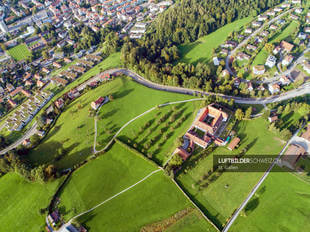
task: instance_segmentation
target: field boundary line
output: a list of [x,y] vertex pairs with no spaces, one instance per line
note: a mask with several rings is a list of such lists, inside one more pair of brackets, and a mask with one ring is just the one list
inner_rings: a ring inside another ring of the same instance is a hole
[[81,213],[71,218],[68,223],[69,223],[73,222],[71,221],[79,217],[92,211],[113,199],[122,194],[131,189],[137,185],[143,182],[154,174],[160,171],[162,171],[162,169],[161,168],[154,171],[153,171],[140,180],[134,184],[121,191],[105,200],[88,210]]
[[193,201],[183,190],[175,180],[174,178],[170,178],[178,188],[183,194],[195,207],[206,220],[218,231],[220,231],[220,229],[211,221],[212,220],[208,218],[203,212]]

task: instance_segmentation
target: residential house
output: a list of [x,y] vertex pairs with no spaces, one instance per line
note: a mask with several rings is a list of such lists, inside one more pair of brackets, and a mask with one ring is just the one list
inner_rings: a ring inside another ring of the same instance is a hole
[[310,125],[308,125],[306,131],[300,136],[310,142]]
[[41,80],[37,80],[37,83],[36,83],[39,88],[43,87],[46,83]]
[[252,22],[252,26],[255,27],[259,27],[263,24],[261,23],[263,22],[256,21]]
[[276,55],[281,51],[281,47],[280,46],[276,46],[273,51],[273,54]]
[[276,115],[271,115],[273,116],[269,116],[268,119],[269,122],[272,123],[278,120],[278,116]]
[[305,27],[304,30],[305,33],[310,33],[310,27]]
[[288,148],[286,152],[284,154],[281,159],[280,165],[283,166],[285,166],[293,170],[296,168],[296,164],[297,162],[300,158],[302,156],[306,153],[305,149],[301,146],[297,144],[291,144]]
[[287,85],[291,83],[291,81],[287,76],[283,75],[282,75],[279,80],[280,80],[281,84],[283,85]]
[[249,44],[248,44],[246,48],[247,50],[254,51],[258,48],[257,47],[253,45]]
[[305,62],[303,65],[303,69],[309,74],[310,74],[310,63],[309,62]]
[[268,85],[268,89],[272,95],[273,94],[280,92],[280,86],[276,83],[271,83]]
[[268,17],[267,15],[262,15],[258,16],[258,21],[261,21],[259,22],[264,21],[265,21],[269,18]]
[[64,106],[64,100],[61,98],[57,99],[55,102],[55,106],[59,109],[63,108]]
[[240,138],[236,137],[235,136],[229,144],[227,148],[232,151],[233,150],[237,147],[240,141]]
[[294,57],[291,55],[286,55],[282,61],[282,65],[287,66],[290,64],[291,64],[292,60],[293,62]]
[[295,13],[300,14],[302,13],[303,9],[301,8],[297,8],[296,10],[295,8]]
[[263,75],[265,73],[265,69],[264,65],[257,65],[253,67],[253,73],[256,75]]
[[103,104],[104,104],[109,101],[109,99],[106,95],[106,97],[99,97],[95,102],[94,100],[91,104],[91,107],[95,110],[96,110]]
[[291,13],[290,18],[294,20],[299,20],[299,17],[293,14],[292,15]]
[[244,32],[247,34],[252,34],[253,33],[253,29],[251,28],[246,28]]
[[281,12],[282,10],[283,9],[279,7],[275,7],[274,10],[274,12]]
[[15,108],[17,105],[18,104],[11,99],[8,99],[8,102],[12,108]]
[[285,52],[290,53],[294,47],[294,45],[289,43],[285,41],[281,41],[280,45],[281,49],[283,49]]
[[242,52],[239,52],[236,57],[237,59],[241,61],[245,60],[249,60],[250,58],[250,56]]
[[269,26],[270,30],[277,30],[279,28],[275,25],[273,23],[270,27]]
[[250,82],[247,82],[247,90],[250,91],[250,92],[254,90],[252,83],[253,82],[248,81]]
[[277,60],[275,56],[269,55],[266,61],[265,65],[269,67],[269,68],[273,68],[275,65]]
[[58,77],[52,77],[51,79],[52,83],[57,85],[58,86],[63,85],[61,86],[66,86],[68,83],[68,81],[62,78]]

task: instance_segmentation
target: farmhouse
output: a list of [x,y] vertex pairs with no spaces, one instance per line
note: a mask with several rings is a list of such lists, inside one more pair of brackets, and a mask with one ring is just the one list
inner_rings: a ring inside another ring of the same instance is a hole
[[185,135],[188,139],[197,145],[205,149],[211,142],[211,137],[206,134],[205,134],[201,137],[193,130],[195,129],[192,129],[188,131]]
[[221,123],[226,121],[228,117],[228,114],[221,110],[216,108],[215,105],[212,104],[202,109],[196,120],[193,124],[193,126],[201,130],[206,133],[213,135],[217,130],[220,127]]

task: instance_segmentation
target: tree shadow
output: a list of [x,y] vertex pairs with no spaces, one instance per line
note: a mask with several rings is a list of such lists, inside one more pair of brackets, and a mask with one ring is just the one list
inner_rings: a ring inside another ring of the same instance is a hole
[[133,89],[125,89],[127,90],[119,91],[113,94],[113,96],[115,99],[122,98],[126,96],[135,90]]

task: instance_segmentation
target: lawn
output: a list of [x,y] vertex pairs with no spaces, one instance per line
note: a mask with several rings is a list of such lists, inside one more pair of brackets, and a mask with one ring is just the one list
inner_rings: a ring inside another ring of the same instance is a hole
[[[204,176],[213,168],[213,155],[236,154],[240,154],[243,149],[247,147],[247,154],[278,154],[285,143],[276,137],[278,136],[267,130],[268,122],[262,118],[249,120],[240,122],[234,129],[241,140],[239,148],[233,151],[229,151],[226,147],[218,147],[213,151],[197,152],[191,159],[192,167],[185,173],[180,174],[177,179],[197,203],[201,205],[204,211],[214,223],[221,227],[232,214],[239,206],[262,175],[262,173],[253,172],[249,173],[241,172],[242,173],[230,172],[225,172],[207,186],[205,184],[207,180]],[[205,158],[195,161],[204,154]]]
[[310,203],[310,187],[309,183],[302,180],[295,176],[294,174],[286,172],[271,172],[265,181],[257,192],[253,197],[248,204],[247,211],[243,212],[237,219],[231,228],[231,232],[248,231],[254,232],[267,231],[279,232],[288,231],[293,232],[308,231],[310,227],[309,213]]
[[[141,118],[135,121],[122,131],[119,137],[124,143],[129,143],[132,147],[135,143],[139,145],[137,149],[144,153],[152,154],[154,160],[161,165],[170,157],[176,147],[176,138],[183,135],[189,128],[195,118],[197,109],[202,107],[202,101],[197,101],[193,102],[184,103],[166,106],[155,110]],[[165,118],[163,122],[158,121],[162,118]],[[152,138],[154,142],[150,142]]]
[[215,49],[223,43],[232,31],[237,31],[243,26],[252,21],[253,17],[247,17],[224,26],[212,33],[203,37],[192,43],[184,44],[179,47],[181,55],[179,56],[181,57],[180,62],[191,63],[205,62],[209,62],[212,54],[212,50]]
[[[89,91],[69,105],[59,117],[55,125],[40,145],[30,152],[29,156],[32,162],[36,164],[47,163],[54,163],[60,168],[67,168],[86,159],[91,154],[94,138],[94,118],[89,116],[90,103],[101,96],[113,95],[114,100],[108,103],[102,107],[99,115],[98,126],[98,136],[97,141],[101,146],[97,146],[100,148],[107,144],[110,139],[121,126],[131,119],[156,105],[171,101],[187,99],[192,98],[189,96],[159,91],[148,88],[136,83],[129,78],[122,78],[118,77],[111,81],[106,83],[93,90]],[[61,154],[65,154],[61,160],[55,161],[56,156]],[[147,100],[144,96],[148,96]]]
[[292,42],[295,38],[287,38],[297,30],[299,29],[300,23],[296,21],[292,21],[284,30],[276,34],[269,43],[279,43],[283,40],[288,39],[288,42]]
[[25,44],[20,44],[8,50],[7,51],[10,56],[17,61],[24,60],[22,59],[27,59],[30,55],[31,57],[31,52],[30,52]]
[[252,66],[260,65],[264,65],[269,55],[269,54],[265,48],[263,48],[256,56],[252,64]]
[[1,204],[0,216],[1,230],[8,232],[23,231],[43,231],[45,223],[45,215],[41,215],[39,210],[47,207],[50,201],[52,196],[56,190],[62,179],[50,183],[42,184],[28,182],[18,175],[14,173],[10,173],[0,178],[0,206]]
[[[299,26],[299,22],[293,21],[284,29],[284,30],[276,34],[268,43],[278,43],[286,39],[293,33],[297,30]],[[266,61],[269,55],[269,54],[265,48],[263,48],[256,56],[252,64],[253,66],[258,65],[265,64]]]
[[[129,78],[117,78],[115,81],[117,82],[116,86],[119,87],[110,92],[114,95],[113,96],[114,100],[105,106],[101,108],[99,115],[98,126],[98,148],[102,148],[120,128],[123,125],[130,120],[155,106],[168,102],[190,99],[193,98],[190,96],[155,90],[146,87],[133,81]],[[143,117],[134,125],[141,126],[144,122],[144,117]],[[190,110],[185,113],[189,114]],[[144,115],[147,117],[150,117],[148,115]]]
[[[191,204],[178,189],[173,182],[161,171],[154,174],[144,181],[127,191],[107,202],[88,214],[78,219],[81,222],[91,231],[138,231],[143,226],[167,218],[179,211],[192,206]],[[146,176],[153,171],[157,169],[157,167],[139,156],[127,150],[116,142],[107,153],[83,167],[74,173],[69,182],[60,196],[60,208],[61,212],[66,212],[65,218],[68,219],[80,212],[90,208],[132,185]],[[208,223],[200,222],[206,228],[213,228]]]

